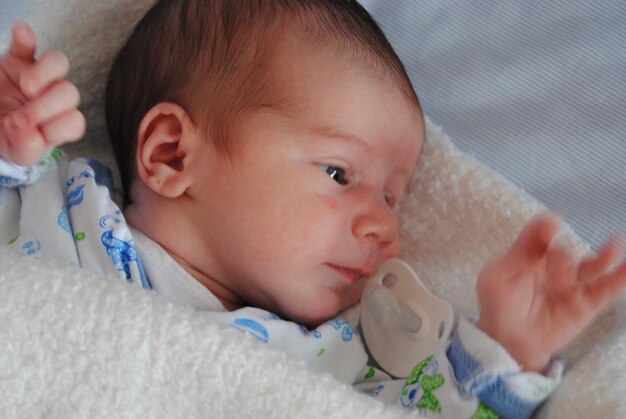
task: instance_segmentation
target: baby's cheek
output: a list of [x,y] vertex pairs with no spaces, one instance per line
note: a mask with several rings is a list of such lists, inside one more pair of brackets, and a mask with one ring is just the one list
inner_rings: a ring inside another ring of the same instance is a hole
[[318,204],[319,209],[317,210],[321,213],[325,213],[321,216],[335,217],[342,212],[340,203],[338,199],[333,197],[320,197]]
[[315,199],[299,202],[295,208],[292,208],[291,216],[295,216],[299,222],[309,226],[311,228],[316,226],[319,228],[336,225],[342,213],[340,204],[336,199],[325,197],[316,197]]
[[344,247],[346,242],[350,240],[351,223],[350,222],[350,208],[346,208],[346,204],[335,198],[323,198],[321,205],[322,209],[319,216],[323,219],[323,226],[327,231],[327,236],[329,240],[328,246],[333,251],[338,251]]
[[327,202],[328,211],[332,214],[337,214],[339,211],[339,205],[336,199],[328,199]]
[[[345,236],[349,231],[348,212],[338,199],[327,197],[317,197],[306,202],[300,202],[290,215],[290,225],[292,229],[292,236],[299,238],[299,242],[305,244],[309,247],[313,245],[322,247],[332,252],[340,248],[342,242],[349,238]],[[283,232],[289,228],[286,224],[282,226]],[[293,245],[298,246],[295,242]]]

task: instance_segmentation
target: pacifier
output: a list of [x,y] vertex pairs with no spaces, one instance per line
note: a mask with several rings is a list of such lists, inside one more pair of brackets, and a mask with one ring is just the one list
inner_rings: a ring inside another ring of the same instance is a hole
[[387,372],[397,377],[407,377],[416,365],[427,357],[436,354],[447,341],[454,323],[454,313],[450,303],[437,297],[428,290],[408,264],[399,259],[389,259],[382,264],[378,272],[367,280],[361,299],[361,325],[364,339],[370,353],[378,364]]

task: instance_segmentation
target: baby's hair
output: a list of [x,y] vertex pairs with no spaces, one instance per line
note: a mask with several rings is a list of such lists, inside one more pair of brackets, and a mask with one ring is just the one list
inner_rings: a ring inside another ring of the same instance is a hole
[[381,30],[365,9],[355,0],[159,0],[138,24],[113,63],[106,90],[106,117],[109,134],[122,177],[126,203],[130,202],[130,187],[136,176],[135,158],[139,125],[148,111],[159,102],[173,102],[184,108],[194,121],[209,134],[220,151],[227,153],[232,150],[237,119],[243,112],[262,106],[271,106],[281,92],[277,92],[267,71],[278,37],[297,34],[325,44],[337,46],[338,50],[364,62],[380,75],[390,77],[409,100],[419,109],[419,102],[403,65]]

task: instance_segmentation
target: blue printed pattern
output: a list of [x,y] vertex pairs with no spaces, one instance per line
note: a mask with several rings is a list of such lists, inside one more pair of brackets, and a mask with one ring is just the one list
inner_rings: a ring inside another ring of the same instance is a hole
[[379,384],[371,393],[371,396],[374,397],[378,397],[383,391],[385,387],[383,384]]
[[[26,167],[19,166],[8,162],[1,158],[0,159],[0,186],[11,188],[15,188],[33,183],[40,177],[40,171],[38,166]],[[41,164],[42,168],[48,167],[51,157],[45,156]],[[57,155],[53,153],[48,153],[51,154]]]
[[72,231],[71,224],[69,218],[68,212],[68,208],[66,205],[62,205],[61,210],[57,218],[57,222],[60,227],[71,235],[72,235]]
[[40,255],[42,247],[40,240],[36,239],[33,240],[29,240],[21,246],[20,253],[23,256],[32,256],[36,257]]
[[322,335],[320,331],[316,329],[312,330],[307,329],[304,325],[299,325],[300,330],[304,336],[311,336],[315,338],[316,339],[321,339]]
[[[67,205],[68,209],[74,206],[80,205],[84,199],[84,192],[85,184],[79,184],[73,189],[69,189],[66,197]],[[83,171],[77,176],[72,176],[66,183],[68,188],[74,185],[75,182],[81,178],[89,179],[90,178],[94,178],[93,174],[88,171]]]
[[[68,193],[66,198],[67,204],[68,209],[74,206],[80,205],[83,201],[84,197],[84,185],[79,185],[78,187]],[[68,186],[71,185],[70,181],[73,181],[74,177],[68,181]]]
[[21,185],[22,182],[19,180],[11,177],[5,176],[0,176],[0,186],[2,186],[10,188],[14,188]]
[[343,342],[347,342],[351,341],[354,335],[358,335],[357,331],[351,327],[348,321],[340,318],[335,318],[327,323],[336,330],[341,330],[341,335]]
[[[133,282],[133,273],[132,266],[136,265],[139,275],[142,288],[150,289],[151,287],[140,259],[135,245],[132,239],[125,240],[118,237],[115,233],[118,228],[126,228],[124,219],[121,211],[111,200],[111,194],[109,189],[109,194],[102,199],[109,200],[103,208],[114,208],[112,214],[101,215],[97,223],[104,231],[100,236],[100,242],[118,272],[122,272],[126,280],[131,283]],[[105,175],[109,172],[103,171],[99,165],[99,176],[95,176],[93,170],[88,163],[94,164],[93,160],[86,160],[85,162],[89,168],[82,171],[77,175],[70,177],[66,183],[68,188],[66,196],[66,205],[68,212],[71,208],[81,206],[85,201],[87,188],[98,188],[100,180],[107,187],[112,183]]]
[[233,326],[241,330],[246,332],[258,340],[264,343],[268,343],[270,338],[268,330],[260,323],[258,321],[247,318],[238,318],[233,321]]
[[[140,261],[133,240],[123,240],[115,237],[113,232],[116,224],[120,224],[122,215],[119,209],[115,211],[115,215],[106,215],[102,216],[99,222],[100,227],[106,230],[101,236],[101,242],[118,271],[123,271],[127,280],[132,283],[130,262]],[[142,277],[142,283],[144,282]]]
[[[248,333],[261,342],[268,343],[270,339],[270,334],[267,328],[258,319],[245,318],[239,317],[232,322],[233,326]],[[340,318],[334,318],[325,324],[338,331],[342,342],[350,342],[355,335],[358,335],[354,329],[350,326],[348,321]],[[296,325],[303,336],[308,336],[318,340],[322,339],[323,335],[321,331],[317,329],[310,330],[302,325]],[[277,316],[268,312],[268,320],[279,320]],[[327,337],[331,335],[326,334]]]

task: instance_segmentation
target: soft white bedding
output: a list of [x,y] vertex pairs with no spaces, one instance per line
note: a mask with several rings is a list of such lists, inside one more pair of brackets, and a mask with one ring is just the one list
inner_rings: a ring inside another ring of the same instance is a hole
[[[244,417],[361,418],[406,417],[405,413],[382,405],[325,376],[315,376],[293,361],[232,330],[222,330],[199,312],[171,305],[155,294],[138,290],[73,267],[26,263],[2,253],[0,261],[0,417]],[[428,140],[406,201],[400,211],[405,258],[434,292],[451,301],[460,315],[476,314],[473,284],[478,270],[490,256],[508,246],[526,220],[543,207],[534,199],[468,155],[459,151],[434,124],[428,123]],[[58,0],[53,4],[39,0],[25,15],[45,44],[64,49],[73,64],[72,78],[80,87],[89,124],[88,139],[72,149],[75,154],[94,155],[109,163],[113,162],[104,138],[101,101],[106,72],[114,52],[151,1],[111,0],[102,1]],[[626,298],[622,299],[602,316],[565,352],[569,362],[563,383],[537,416],[556,418],[624,417],[626,413],[626,378],[621,374],[626,357]],[[571,241],[582,254],[589,248],[568,229],[562,239]]]

